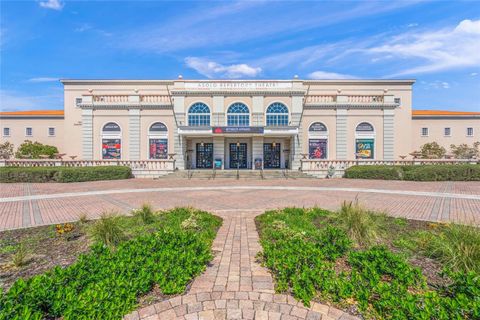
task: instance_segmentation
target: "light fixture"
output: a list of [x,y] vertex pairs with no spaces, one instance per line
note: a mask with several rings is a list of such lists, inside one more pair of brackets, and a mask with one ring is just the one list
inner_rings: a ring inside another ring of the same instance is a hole
[[273,149],[274,148],[276,147],[276,143],[274,141],[272,144]]
[[240,146],[240,142],[237,141],[236,145],[238,149]]
[[200,144],[202,147],[204,146],[204,142],[202,140]]

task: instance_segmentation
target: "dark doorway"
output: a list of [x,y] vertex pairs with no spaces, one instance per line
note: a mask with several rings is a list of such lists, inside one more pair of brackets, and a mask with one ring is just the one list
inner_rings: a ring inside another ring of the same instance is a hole
[[196,168],[199,169],[212,169],[213,167],[213,143],[197,143],[196,146]]
[[264,168],[267,169],[280,169],[281,167],[281,148],[280,143],[264,143],[263,154],[264,152]]
[[230,162],[229,160],[230,169],[246,169],[247,167],[247,143],[239,143],[237,147],[237,143],[230,143],[229,147],[230,155]]

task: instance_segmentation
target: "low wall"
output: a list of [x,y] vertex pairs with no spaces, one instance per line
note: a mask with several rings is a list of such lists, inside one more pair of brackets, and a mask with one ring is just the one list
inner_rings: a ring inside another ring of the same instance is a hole
[[153,178],[174,172],[175,168],[175,160],[135,160],[131,161],[121,160],[70,160],[48,159],[40,159],[36,160],[24,159],[10,159],[8,160],[0,160],[0,167],[10,166],[25,167],[51,167],[56,166],[77,167],[100,166],[129,166],[132,170],[132,174],[137,178]]
[[325,160],[303,159],[301,161],[301,171],[320,178],[327,178],[325,177],[338,178],[343,177],[346,169],[352,166],[361,165],[430,165],[453,164],[478,164],[480,163],[478,159],[464,160],[454,159],[456,160],[448,159],[424,159],[402,160],[394,161],[372,160]]

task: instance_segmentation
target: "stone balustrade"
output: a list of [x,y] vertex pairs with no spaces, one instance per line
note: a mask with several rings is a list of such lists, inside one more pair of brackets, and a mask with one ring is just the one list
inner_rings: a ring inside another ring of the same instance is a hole
[[401,160],[388,161],[384,160],[327,160],[305,159],[301,159],[301,171],[311,175],[323,178],[328,176],[335,177],[343,177],[346,169],[352,166],[359,165],[430,165],[453,164],[480,164],[478,159],[423,159]]
[[129,96],[127,95],[97,95],[93,96],[93,102],[96,103],[125,103],[129,102]]
[[169,96],[165,95],[141,95],[140,98],[140,102],[143,104],[169,104],[170,102]]
[[347,102],[350,103],[383,103],[384,101],[384,99],[382,95],[349,95],[347,99]]
[[336,96],[334,95],[310,95],[306,97],[306,103],[332,103],[336,102]]
[[129,166],[132,170],[132,174],[137,178],[152,178],[174,172],[175,168],[175,160],[171,159],[167,160],[71,160],[49,159],[10,159],[8,160],[0,160],[0,167],[53,167],[57,166],[76,167],[107,166]]

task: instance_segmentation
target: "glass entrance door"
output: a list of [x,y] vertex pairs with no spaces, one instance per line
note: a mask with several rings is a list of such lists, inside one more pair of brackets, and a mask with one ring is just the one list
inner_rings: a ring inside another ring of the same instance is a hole
[[264,168],[267,169],[277,169],[281,168],[281,152],[280,154],[281,147],[279,143],[264,143],[263,154],[264,152]]
[[209,169],[213,168],[213,143],[197,143],[196,146],[196,168],[199,169],[205,169],[209,168]]
[[239,143],[238,147],[236,143],[230,143],[229,147],[230,157],[229,165],[230,169],[246,169],[247,167],[247,143]]

